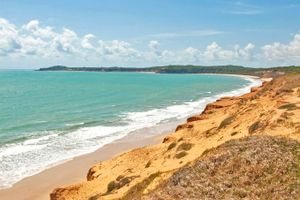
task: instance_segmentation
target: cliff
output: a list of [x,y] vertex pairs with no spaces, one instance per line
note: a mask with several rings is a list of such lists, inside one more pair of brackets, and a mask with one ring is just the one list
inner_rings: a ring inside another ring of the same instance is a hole
[[[236,190],[247,184],[251,185],[255,183],[262,188],[262,192],[258,192],[254,199],[266,190],[270,189],[267,185],[266,179],[257,179],[245,178],[245,183],[239,179],[231,189],[225,188],[227,182],[232,182],[230,176],[223,175],[229,171],[235,176],[244,173],[252,173],[255,168],[259,169],[258,173],[269,173],[270,181],[284,172],[289,186],[284,185],[282,191],[299,192],[299,176],[298,167],[291,168],[297,172],[285,173],[292,165],[293,156],[298,155],[292,153],[299,150],[299,145],[296,141],[300,141],[300,75],[287,75],[276,78],[269,82],[264,82],[261,87],[253,88],[250,93],[237,97],[226,97],[208,105],[202,113],[188,119],[186,123],[178,126],[176,131],[165,137],[162,143],[133,150],[106,161],[101,162],[90,169],[87,175],[87,181],[69,186],[55,189],[50,195],[52,200],[85,199],[130,199],[134,198],[151,199],[163,195],[164,199],[177,199],[171,194],[174,189],[174,195],[183,189],[173,185],[178,179],[183,180],[183,186],[188,180],[179,178],[185,176],[191,177],[188,187],[195,182],[201,188],[194,195],[205,193],[206,184],[216,183],[215,187],[211,185],[207,193],[223,198],[224,193],[220,192],[219,189],[230,190],[230,194],[242,195],[236,198],[242,198],[248,195],[247,191]],[[215,171],[207,169],[211,174],[198,176],[194,179],[193,170],[201,169],[203,163],[206,165],[216,167],[218,162],[220,163]],[[280,164],[273,171],[263,165],[263,158],[267,158],[265,163]],[[248,168],[242,169],[237,165],[245,166],[249,155],[253,155]],[[229,159],[227,164],[223,158],[221,152],[230,152],[223,155]],[[249,138],[227,142],[234,139],[249,137]],[[237,148],[244,152],[239,156]],[[274,156],[265,156],[273,152]],[[291,143],[295,148],[288,148]],[[234,170],[239,171],[230,171],[230,167]],[[271,136],[269,137],[257,137],[259,136]],[[215,183],[212,177],[216,178]],[[258,176],[255,171],[254,176]],[[196,188],[188,188],[193,190]]]

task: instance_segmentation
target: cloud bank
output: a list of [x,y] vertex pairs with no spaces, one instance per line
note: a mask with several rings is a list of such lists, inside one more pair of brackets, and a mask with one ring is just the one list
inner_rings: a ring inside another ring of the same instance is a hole
[[79,58],[85,60],[93,59],[100,63],[108,61],[111,63],[122,63],[126,64],[143,63],[150,63],[169,64],[173,63],[194,64],[225,63],[234,63],[246,61],[249,62],[284,62],[288,60],[295,63],[300,62],[300,34],[295,34],[292,40],[286,44],[276,42],[258,47],[251,43],[242,46],[237,44],[228,49],[224,48],[214,41],[204,47],[189,47],[179,50],[162,49],[158,40],[150,40],[143,50],[138,49],[128,42],[119,40],[105,41],[98,38],[94,35],[89,33],[85,35],[81,36],[74,31],[67,28],[63,28],[58,31],[49,26],[44,26],[37,20],[32,20],[27,23],[19,27],[3,18],[0,18],[0,60],[6,57],[15,58],[29,58],[33,57],[41,59],[55,59],[63,57]]

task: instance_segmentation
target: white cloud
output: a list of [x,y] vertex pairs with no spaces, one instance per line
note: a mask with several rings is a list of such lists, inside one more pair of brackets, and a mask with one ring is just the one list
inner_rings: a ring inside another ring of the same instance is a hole
[[194,37],[209,36],[223,34],[226,32],[216,30],[208,29],[204,29],[202,30],[198,30],[183,32],[173,32],[161,33],[146,35],[145,38],[171,38],[188,37]]
[[230,9],[224,11],[224,13],[236,15],[255,15],[262,14],[263,12],[261,8],[255,5],[253,5],[238,1],[234,2],[230,2]]
[[95,48],[95,47],[92,42],[93,42],[93,41],[95,38],[96,37],[92,34],[88,34],[84,36],[81,42],[81,46],[86,49],[94,50]]
[[300,62],[300,34],[295,34],[293,40],[287,44],[283,44],[278,42],[274,42],[273,44],[269,44],[262,47],[263,57],[270,61],[288,61],[288,60],[296,62]]
[[150,50],[151,51],[157,52],[155,51],[157,51],[159,46],[159,42],[154,40],[151,40],[148,45],[148,46]]
[[116,63],[128,62],[132,61],[136,61],[140,56],[139,52],[136,49],[132,48],[130,43],[123,41],[116,40],[110,41],[104,41],[100,40],[99,42],[99,46],[97,49],[97,53],[100,57],[100,59],[104,60],[108,60],[112,61]]
[[225,50],[221,47],[215,42],[212,43],[206,47],[206,49],[203,54],[203,58],[206,60],[210,61],[215,60],[231,60],[235,58],[235,52],[231,50]]
[[69,29],[65,28],[63,28],[63,30],[62,34],[58,34],[54,39],[53,43],[55,48],[58,52],[63,52],[73,54],[73,53],[77,53],[79,52],[76,45],[79,45],[76,43],[80,40],[79,39],[76,33],[73,31]]
[[17,50],[21,48],[19,43],[18,40],[18,32],[16,26],[10,23],[6,20],[2,18],[0,18],[0,55],[4,56],[10,54],[8,53],[13,53],[17,51]]
[[27,24],[22,27],[25,29],[31,31],[31,30],[35,30],[39,28],[39,21],[37,20],[31,20],[31,21],[27,23]]
[[48,26],[44,27],[45,28],[40,27],[40,22],[37,20],[31,20],[31,21],[26,24],[27,25],[22,26],[23,29],[28,31],[34,35],[34,36],[42,38],[53,38],[57,35],[53,30],[53,28]]
[[[225,48],[221,46],[216,42],[211,43],[205,47],[198,47],[192,46],[181,49],[162,49],[159,40],[151,40],[145,44],[144,50],[137,49],[128,42],[117,40],[108,41],[100,40],[94,35],[89,33],[81,36],[71,29],[65,28],[56,31],[54,27],[44,26],[37,20],[32,20],[22,26],[19,27],[11,23],[6,19],[0,18],[0,53],[1,59],[4,57],[34,57],[38,59],[45,59],[54,60],[58,57],[74,60],[92,60],[96,63],[108,63],[124,65],[129,65],[137,63],[145,65],[157,63],[158,64],[172,64],[176,63],[189,64],[235,63],[268,61],[284,63],[285,61],[300,62],[300,34],[296,34],[292,40],[287,44],[276,42],[271,44],[267,44],[260,48],[256,49],[254,44],[249,43],[244,46],[235,45],[230,48]],[[186,35],[195,35],[204,34],[203,32],[187,32]],[[171,37],[180,37],[182,34],[170,34]]]

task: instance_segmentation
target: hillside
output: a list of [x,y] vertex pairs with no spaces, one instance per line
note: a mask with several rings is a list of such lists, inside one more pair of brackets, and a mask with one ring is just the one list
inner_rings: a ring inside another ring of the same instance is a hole
[[125,199],[134,199],[153,200],[162,199],[166,200],[185,199],[204,199],[208,200],[223,199],[299,199],[300,187],[300,145],[299,141],[279,137],[265,136],[250,136],[245,138],[226,142],[218,147],[204,152],[201,157],[191,164],[189,164],[176,172],[167,180],[161,184],[153,191],[146,195],[141,196],[138,192],[142,190],[133,191]]
[[[300,75],[288,75],[275,78],[270,82],[265,82],[261,87],[253,88],[250,93],[237,97],[226,97],[208,105],[202,113],[188,119],[186,123],[179,125],[175,131],[163,139],[162,143],[133,150],[122,154],[110,160],[103,161],[91,168],[87,175],[87,181],[76,184],[55,189],[51,194],[51,200],[88,199],[132,199],[133,194],[151,197],[156,195],[155,191],[165,194],[160,188],[175,176],[183,173],[186,166],[199,160],[201,155],[209,149],[214,148],[230,140],[256,135],[279,136],[290,138],[300,141]],[[276,177],[285,174],[292,191],[298,191],[298,172],[286,174],[284,170],[294,165],[289,165],[292,150],[286,147],[287,153],[283,154],[282,146],[275,148],[277,142],[272,143],[273,139],[257,140],[257,142],[271,147],[259,154],[259,146],[254,146],[257,150],[257,159],[268,158],[267,163],[278,162],[277,171],[268,171],[271,182]],[[239,168],[233,164],[235,159],[245,162],[247,154],[255,151],[245,151],[244,157],[236,157],[236,150],[227,150],[232,153],[226,155],[231,161],[227,164],[220,160],[220,168],[225,172],[229,172],[226,167]],[[236,184],[255,184],[267,190],[269,183],[263,181],[267,179],[257,179],[257,183],[252,179],[245,179],[245,183],[238,179]],[[258,173],[263,173],[270,168],[262,168],[264,165],[253,160],[253,168],[257,167]],[[212,187],[208,194],[223,195],[217,191],[220,186]],[[274,154],[276,161],[264,156],[269,152],[279,152]],[[236,149],[232,143],[226,143],[222,148],[231,146]],[[237,143],[239,149],[242,145],[243,140]],[[244,171],[231,171],[236,175]],[[287,185],[283,185],[283,192],[287,191]],[[210,177],[202,176],[199,181]],[[210,157],[207,157],[207,164],[210,164]],[[222,174],[222,171],[216,171],[218,176]],[[172,185],[165,185],[173,190]],[[250,168],[244,172],[252,172]],[[258,195],[265,192],[258,191]],[[294,144],[297,149],[299,144]],[[287,144],[295,143],[287,141]],[[246,194],[242,190],[241,195]]]

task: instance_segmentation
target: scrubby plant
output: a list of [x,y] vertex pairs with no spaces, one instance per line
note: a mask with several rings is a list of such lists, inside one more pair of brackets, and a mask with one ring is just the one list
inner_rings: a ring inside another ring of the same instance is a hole
[[168,147],[167,149],[168,151],[176,147],[177,143],[176,142],[172,142]]
[[236,116],[230,116],[228,117],[222,121],[218,128],[219,129],[225,128],[226,127],[234,121],[235,117]]
[[109,184],[107,186],[107,193],[109,193],[115,189],[116,189],[118,184],[114,181],[113,181],[109,182]]
[[177,154],[175,156],[176,159],[179,159],[186,156],[187,155],[189,154],[185,151],[182,151]]
[[279,107],[278,109],[285,109],[289,111],[290,111],[294,110],[298,108],[296,104],[292,103],[287,103],[289,104],[285,104]]
[[260,122],[258,121],[257,121],[251,125],[248,130],[250,134],[254,133],[260,126]]
[[183,143],[179,145],[177,149],[177,151],[183,151],[181,150],[186,151],[187,151],[191,149],[193,145],[194,144],[188,143]]
[[231,135],[232,136],[236,135],[238,132],[234,131],[236,132],[232,132]]
[[149,168],[151,164],[151,163],[150,159],[145,166],[145,168]]

